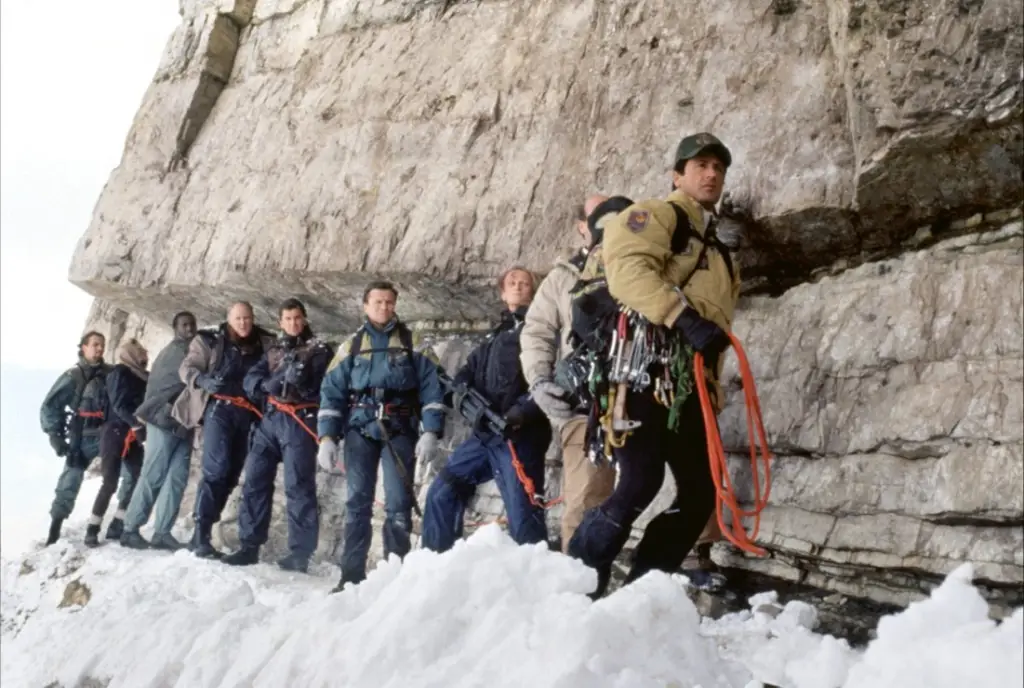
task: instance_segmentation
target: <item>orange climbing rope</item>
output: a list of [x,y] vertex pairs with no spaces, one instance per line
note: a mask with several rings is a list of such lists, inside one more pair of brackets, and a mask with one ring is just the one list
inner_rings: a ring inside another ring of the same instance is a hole
[[[760,556],[767,556],[767,551],[754,544],[760,525],[760,514],[768,502],[771,486],[770,462],[772,458],[768,446],[755,384],[745,352],[735,336],[729,332],[729,337],[738,359],[744,393],[754,495],[753,508],[748,511],[741,507],[734,491],[714,409],[711,403],[705,380],[703,356],[698,352],[694,358],[695,380],[704,420],[711,473],[716,492],[716,517],[720,530],[726,539],[741,550]],[[742,518],[750,517],[754,519],[753,531],[748,535],[742,523]],[[726,508],[732,513],[731,533],[724,521],[723,513]],[[764,492],[762,496],[759,472],[759,460],[763,463],[764,477]],[[757,442],[755,442],[755,427],[757,432]]]
[[525,469],[517,453],[511,440],[507,440],[507,444],[510,451],[512,465],[519,481],[529,498],[532,505],[546,510],[551,508],[562,502],[562,496],[549,501],[545,500],[536,493],[535,485],[531,478],[526,474]]
[[317,434],[307,426],[305,422],[297,415],[297,411],[314,408],[319,408],[319,404],[315,402],[302,403],[298,404],[291,404],[283,402],[271,396],[267,400],[272,407],[292,417],[300,426],[308,434],[313,438],[314,442],[319,442]]
[[121,455],[120,455],[123,460],[128,455],[131,445],[138,438],[134,428],[130,428],[124,439]]
[[254,413],[257,417],[262,418],[263,416],[259,409],[252,404],[249,400],[241,396],[233,396],[218,394],[212,394],[211,397],[215,399],[227,402]]

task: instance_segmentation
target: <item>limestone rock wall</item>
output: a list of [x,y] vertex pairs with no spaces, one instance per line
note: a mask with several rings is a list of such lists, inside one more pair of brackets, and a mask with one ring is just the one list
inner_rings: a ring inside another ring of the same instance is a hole
[[[599,191],[645,197],[666,192],[671,152],[683,133],[710,129],[727,142],[735,156],[722,209],[739,238],[746,293],[736,324],[756,374],[776,462],[773,498],[761,528],[772,559],[752,561],[720,546],[720,560],[856,595],[906,603],[959,560],[971,558],[994,596],[1024,597],[1022,478],[1022,271],[1020,218],[1024,99],[1024,10],[1018,0],[777,0],[672,2],[668,0],[181,0],[182,16],[70,267],[70,280],[98,297],[89,321],[112,337],[139,336],[155,351],[171,334],[165,324],[180,308],[194,309],[203,324],[218,322],[233,299],[249,299],[263,323],[274,323],[276,304],[290,295],[305,300],[315,329],[335,339],[357,326],[361,288],[374,276],[397,282],[402,317],[436,333],[438,347],[453,368],[475,339],[451,328],[474,329],[494,316],[492,278],[513,262],[545,272],[555,255],[571,249],[570,212],[584,194]],[[335,556],[343,511],[343,480],[323,478],[321,557]],[[741,397],[733,379],[722,424],[739,478],[744,472]],[[494,520],[498,502],[484,489],[472,520]],[[268,557],[281,550],[283,535],[279,503]],[[557,495],[557,455],[551,455],[550,495]],[[231,505],[220,536],[232,544]],[[666,487],[651,512],[673,498]]]

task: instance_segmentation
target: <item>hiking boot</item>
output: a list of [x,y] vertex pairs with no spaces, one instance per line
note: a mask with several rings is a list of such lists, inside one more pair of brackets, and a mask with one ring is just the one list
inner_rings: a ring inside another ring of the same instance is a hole
[[121,546],[132,549],[141,550],[148,549],[151,545],[139,534],[138,530],[124,531],[118,540]]
[[356,585],[365,580],[365,575],[359,577],[343,573],[339,582],[330,592],[331,595],[342,591],[344,587],[348,584]]
[[119,540],[124,531],[124,524],[123,519],[114,517],[108,526],[105,536],[106,539],[111,540]]
[[84,540],[84,544],[88,547],[95,547],[99,545],[99,539],[98,539],[100,527],[99,525],[89,524],[87,528]]
[[720,573],[697,569],[683,570],[683,575],[687,577],[691,585],[699,590],[712,593],[722,591],[727,585],[727,580],[725,576]]
[[198,558],[219,560],[223,557],[223,553],[214,548],[210,541],[210,536],[204,532],[203,528],[197,524],[188,549]]
[[255,547],[248,547],[243,545],[239,550],[225,556],[221,559],[222,563],[232,566],[247,566],[259,563],[259,548]]
[[50,525],[46,542],[45,541],[45,546],[49,546],[56,543],[60,536],[61,529],[64,519],[60,518],[53,518]]
[[174,552],[186,547],[186,545],[175,538],[169,533],[154,533],[149,544],[151,548],[164,551],[169,551]]
[[277,564],[282,570],[289,571],[293,571],[303,573],[307,573],[308,569],[308,557],[295,554],[291,554],[277,561]]

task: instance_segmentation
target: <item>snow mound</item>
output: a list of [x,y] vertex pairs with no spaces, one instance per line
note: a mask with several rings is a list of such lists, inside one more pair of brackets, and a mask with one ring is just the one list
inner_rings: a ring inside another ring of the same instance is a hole
[[[4,565],[2,576],[3,659],[1,683],[5,686],[81,685],[92,679],[112,688],[234,686],[473,687],[599,687],[754,688],[764,682],[797,688],[886,688],[962,686],[969,675],[971,688],[1021,685],[1022,613],[999,625],[987,620],[987,606],[970,584],[970,572],[957,571],[931,598],[880,624],[878,640],[861,653],[839,640],[813,633],[816,611],[805,604],[791,602],[774,615],[756,611],[771,598],[751,599],[751,610],[713,621],[700,618],[679,578],[654,573],[594,604],[585,596],[596,581],[591,569],[541,546],[518,547],[495,526],[488,526],[443,555],[421,550],[380,564],[363,584],[329,596],[336,572],[325,565],[309,576],[284,573],[267,564],[238,570],[185,553],[130,552],[111,544],[89,552],[66,542]],[[75,596],[64,595],[73,580]]]

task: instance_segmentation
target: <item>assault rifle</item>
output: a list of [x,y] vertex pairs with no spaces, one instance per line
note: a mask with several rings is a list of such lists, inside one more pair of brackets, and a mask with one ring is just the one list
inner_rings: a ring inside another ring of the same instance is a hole
[[458,409],[454,405],[458,390],[452,378],[442,370],[438,370],[438,378],[444,391],[444,401],[446,405],[454,408],[474,429],[482,420],[493,433],[500,437],[504,437],[507,429],[507,424],[504,418],[492,410],[488,401],[477,391],[471,387],[467,387],[466,393],[461,395]]

